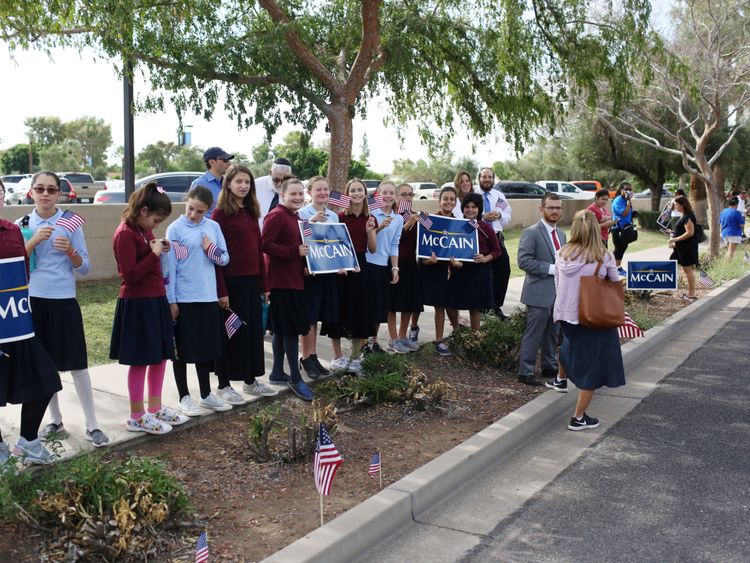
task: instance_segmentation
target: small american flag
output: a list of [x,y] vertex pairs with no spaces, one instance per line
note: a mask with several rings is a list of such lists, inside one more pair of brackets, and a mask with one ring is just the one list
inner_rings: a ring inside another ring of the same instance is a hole
[[174,241],[170,241],[171,246],[175,254],[174,255],[177,260],[182,260],[188,258],[189,253],[187,247],[179,243]]
[[715,286],[715,282],[704,270],[700,270],[698,278],[698,284],[705,288],[712,288]]
[[204,531],[199,537],[196,544],[195,563],[207,563],[209,556],[209,551],[206,532]]
[[476,219],[470,219],[464,226],[464,228],[465,232],[470,233],[478,229],[479,225]]
[[643,332],[632,319],[627,312],[624,314],[625,322],[622,326],[618,327],[618,334],[619,338],[631,338],[642,337],[644,336]]
[[320,495],[327,496],[330,494],[331,484],[337,470],[343,461],[338,451],[332,441],[324,425],[320,422],[317,438],[314,459],[314,476],[316,488]]
[[351,197],[342,193],[338,191],[331,191],[329,197],[329,204],[345,209],[348,208],[351,202]]
[[504,211],[508,208],[508,204],[507,202],[503,196],[499,196],[495,204],[495,207],[501,209],[499,210]]
[[372,454],[370,463],[368,471],[369,476],[374,477],[378,475],[381,471],[381,460],[379,451]]
[[65,210],[57,221],[56,224],[62,227],[67,231],[71,233],[75,231],[79,228],[85,223],[85,219],[79,215],[70,210]]
[[410,200],[406,199],[401,199],[399,202],[397,212],[402,215],[406,213],[406,212],[410,212],[412,208],[412,203]]
[[428,214],[427,215],[424,211],[420,211],[418,216],[418,220],[419,222],[424,228],[429,230],[432,226],[433,223]]
[[208,258],[215,264],[220,265],[221,261],[224,254],[224,251],[218,247],[213,242],[208,245],[205,251]]
[[383,198],[378,194],[376,194],[370,197],[369,197],[367,201],[369,210],[383,209],[384,205]]
[[306,221],[302,221],[303,232],[303,236],[308,237],[312,237],[313,233],[310,223]]
[[225,321],[225,326],[228,338],[231,339],[233,335],[238,331],[241,326],[245,324],[243,320],[235,313],[231,310],[230,314]]

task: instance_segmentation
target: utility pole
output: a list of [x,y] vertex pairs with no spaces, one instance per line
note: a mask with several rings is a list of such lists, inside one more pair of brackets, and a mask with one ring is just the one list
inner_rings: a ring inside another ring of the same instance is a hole
[[123,79],[124,140],[123,171],[123,177],[125,184],[125,196],[127,201],[134,190],[134,123],[132,110],[133,104],[132,63],[126,62],[124,66]]

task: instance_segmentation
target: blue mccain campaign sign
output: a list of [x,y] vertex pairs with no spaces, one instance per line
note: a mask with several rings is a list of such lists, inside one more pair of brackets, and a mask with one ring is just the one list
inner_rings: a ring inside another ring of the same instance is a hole
[[23,257],[0,259],[0,343],[11,342],[31,338],[34,334],[28,290],[28,285],[25,261]]
[[632,290],[676,290],[678,278],[677,275],[677,261],[673,260],[667,261],[648,262],[644,261],[630,261],[628,264],[627,289]]
[[472,227],[468,220],[451,218],[430,214],[428,222],[432,222],[428,229],[420,220],[418,224],[417,247],[417,257],[422,258],[431,258],[433,251],[438,260],[448,260],[452,257],[457,260],[473,262],[475,255],[479,253],[479,234],[476,228]]
[[309,252],[306,258],[308,269],[311,273],[319,274],[330,273],[335,273],[341,270],[351,271],[360,268],[347,226],[341,223],[310,223],[305,221],[299,223],[304,243],[309,246]]

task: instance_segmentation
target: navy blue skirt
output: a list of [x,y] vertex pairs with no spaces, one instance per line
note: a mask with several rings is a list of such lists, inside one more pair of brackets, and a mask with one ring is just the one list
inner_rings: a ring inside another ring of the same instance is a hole
[[304,279],[304,297],[307,305],[308,319],[311,325],[320,322],[335,323],[339,321],[340,314],[339,305],[338,274],[321,274],[314,276],[306,276]]
[[624,369],[621,350],[617,328],[603,330],[590,328],[565,322],[562,322],[563,340],[560,350],[559,360],[564,369],[567,376],[579,389],[592,390],[605,386],[612,388],[625,385]]
[[307,310],[305,303],[304,290],[282,289],[271,289],[270,294],[270,316],[272,323],[274,334],[282,337],[306,335],[309,332],[311,324],[308,319]]
[[446,307],[448,294],[448,278],[449,262],[440,260],[437,264],[431,265],[420,264],[419,269],[423,294],[422,304],[437,307]]
[[173,325],[168,302],[166,296],[146,298],[118,298],[114,317],[110,347],[110,358],[124,365],[154,365],[168,359],[174,359],[174,340]]
[[263,375],[265,371],[265,356],[262,325],[261,286],[261,276],[225,276],[224,278],[228,294],[230,308],[245,322],[229,340],[224,325],[224,321],[228,313],[222,315],[220,331],[224,347],[222,356],[216,361],[216,373],[225,377],[231,381],[250,381],[259,376]]
[[177,357],[180,361],[191,364],[211,362],[215,362],[222,357],[225,332],[224,319],[224,313],[217,302],[196,302],[192,303],[178,303],[179,313],[174,328]]
[[55,364],[58,371],[82,370],[88,368],[87,353],[83,321],[80,306],[75,298],[61,299],[54,299],[31,297],[32,315],[35,333]]
[[404,260],[399,260],[399,281],[397,284],[389,285],[389,310],[397,312],[423,312],[424,308],[422,304],[422,289],[417,265],[415,261],[412,259],[408,261]]
[[446,306],[451,309],[464,310],[473,310],[492,309],[494,305],[494,299],[493,280],[491,263],[483,263],[463,262],[463,267],[451,270],[451,276],[448,284]]
[[370,263],[367,263],[366,275],[367,283],[367,297],[369,321],[369,330],[370,336],[375,336],[375,325],[387,322],[388,318],[388,303],[390,287],[390,281],[392,277],[390,266],[387,265],[383,266]]
[[8,403],[18,404],[47,399],[62,389],[60,378],[57,368],[38,338],[33,337],[25,340],[0,344],[0,405],[4,406]]

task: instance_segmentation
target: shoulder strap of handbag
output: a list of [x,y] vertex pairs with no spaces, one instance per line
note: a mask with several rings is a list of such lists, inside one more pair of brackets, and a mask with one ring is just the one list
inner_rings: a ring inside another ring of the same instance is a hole
[[599,273],[600,270],[603,265],[603,261],[599,260],[597,263],[597,266],[593,275],[598,277]]

